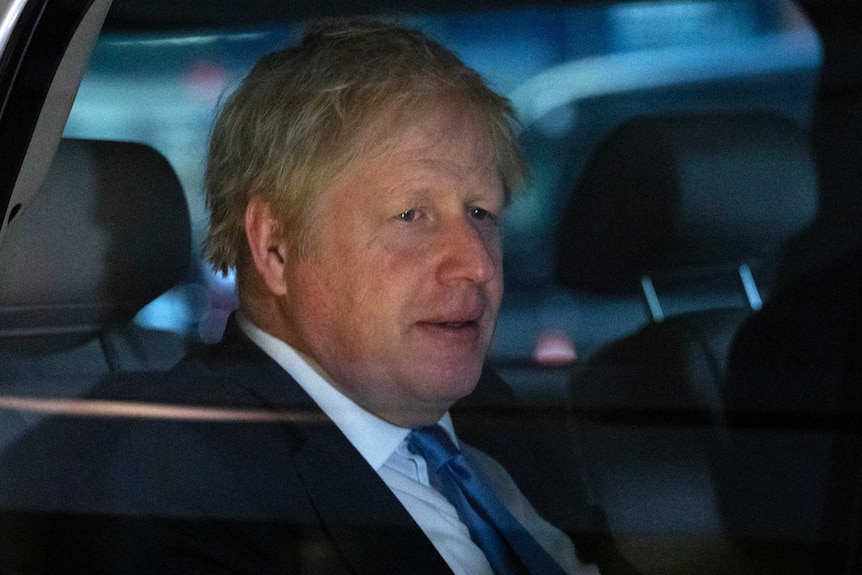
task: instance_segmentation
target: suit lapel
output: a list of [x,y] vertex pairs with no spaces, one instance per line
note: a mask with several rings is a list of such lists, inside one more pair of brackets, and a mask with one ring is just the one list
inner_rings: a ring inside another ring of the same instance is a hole
[[274,361],[248,339],[231,318],[216,355],[220,363],[224,360],[225,369],[238,370],[234,375],[241,386],[255,395],[275,410],[302,410],[313,416],[310,422],[284,424],[286,461],[293,465],[308,498],[315,510],[322,530],[352,573],[410,573],[420,575],[451,574],[451,570],[406,510],[378,475],[346,438],[293,379]]
[[433,546],[401,504],[377,474],[334,426],[327,426],[309,434],[308,440],[294,456],[294,464],[304,484],[309,498],[319,513],[319,520],[354,573],[387,573],[446,574],[451,572]]

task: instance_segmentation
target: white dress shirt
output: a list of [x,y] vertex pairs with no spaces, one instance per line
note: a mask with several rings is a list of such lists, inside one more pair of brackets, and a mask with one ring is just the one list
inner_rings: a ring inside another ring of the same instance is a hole
[[[268,355],[286,370],[334,423],[392,491],[456,575],[494,575],[481,549],[471,539],[467,528],[459,518],[456,510],[431,482],[424,458],[407,450],[406,437],[411,430],[393,425],[361,407],[334,387],[312,360],[302,355],[287,344],[262,330],[239,312],[236,319],[243,332]],[[575,556],[573,543],[566,536],[538,515],[503,468],[489,456],[457,439],[449,414],[446,413],[439,423],[458,446],[476,473],[484,478],[509,510],[564,569],[567,573],[580,575],[599,574],[594,565],[582,565]]]

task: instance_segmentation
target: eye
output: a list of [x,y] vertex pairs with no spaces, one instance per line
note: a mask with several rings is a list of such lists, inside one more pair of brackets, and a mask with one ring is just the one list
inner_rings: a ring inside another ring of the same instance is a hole
[[403,221],[410,222],[414,221],[417,217],[417,213],[415,209],[411,209],[403,212],[399,214],[398,218]]
[[491,212],[481,208],[475,207],[471,207],[469,211],[471,217],[479,221],[483,221],[488,220],[493,222],[497,220],[497,216]]

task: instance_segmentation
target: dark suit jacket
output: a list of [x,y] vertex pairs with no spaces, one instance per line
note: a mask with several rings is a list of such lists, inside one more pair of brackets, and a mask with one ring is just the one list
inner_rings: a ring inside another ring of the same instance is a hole
[[[19,572],[160,573],[388,573],[445,574],[451,571],[381,479],[293,379],[249,340],[231,321],[222,342],[194,353],[165,377],[109,379],[93,396],[114,400],[237,409],[278,415],[281,421],[209,421],[170,419],[59,419],[24,440],[18,450],[31,472],[17,473],[20,510],[7,525],[28,552],[18,556],[7,547],[0,560]],[[510,392],[495,376],[486,373],[474,398],[452,413],[458,429],[470,441],[507,433],[488,419],[492,414],[503,415],[504,426],[515,404]],[[551,449],[565,499],[544,497],[556,510],[563,528],[590,541],[601,526],[579,487],[576,469],[567,469],[557,450]],[[534,468],[522,441],[536,435],[525,434],[509,448],[511,461],[522,460],[521,471],[547,477],[548,470]],[[488,450],[495,457],[507,451],[499,441]],[[47,454],[37,466],[32,463],[35,454]]]

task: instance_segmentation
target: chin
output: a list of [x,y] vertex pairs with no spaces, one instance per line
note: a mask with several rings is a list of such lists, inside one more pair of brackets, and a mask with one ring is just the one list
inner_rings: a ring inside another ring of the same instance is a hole
[[462,366],[442,372],[438,369],[429,373],[424,386],[429,396],[451,404],[470,394],[474,391],[482,372],[482,363],[478,363],[474,365]]

